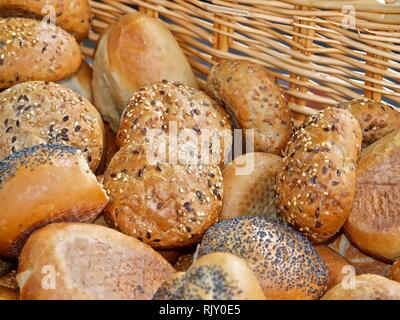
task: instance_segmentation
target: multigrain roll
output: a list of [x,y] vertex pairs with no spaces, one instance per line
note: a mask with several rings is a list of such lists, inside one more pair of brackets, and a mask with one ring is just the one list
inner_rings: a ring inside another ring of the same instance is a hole
[[392,280],[400,282],[400,260],[396,260],[398,261],[395,261],[391,268],[390,267],[389,274],[389,278]]
[[334,108],[327,108],[308,119],[302,127],[292,137],[285,152],[284,163],[282,168],[277,177],[277,202],[279,213],[283,219],[299,230],[311,240],[316,243],[322,243],[336,234],[345,222],[350,213],[355,193],[356,177],[356,164],[361,148],[361,131],[359,123],[348,111]]
[[17,291],[8,288],[2,287],[0,285],[0,301],[3,300],[19,300],[19,295]]
[[156,164],[149,164],[145,153],[138,151],[133,145],[126,145],[119,150],[112,160],[105,174],[104,185],[110,197],[110,202],[105,211],[106,221],[113,227],[128,235],[134,236],[157,249],[174,249],[191,246],[199,241],[206,230],[217,221],[222,208],[222,198],[223,194],[222,175],[218,165],[183,165],[166,163]]
[[150,299],[162,283],[175,273],[174,269],[168,262],[148,246],[134,238],[126,236],[112,229],[90,224],[68,223],[57,223],[45,227],[34,233],[28,240],[22,251],[19,263],[17,278],[20,286],[21,300],[47,300],[51,299],[64,300],[140,300]]
[[327,287],[328,277],[325,265],[312,245],[306,238],[282,221],[263,217],[241,217],[223,221],[211,227],[205,234],[197,251],[198,257],[215,252],[226,252],[234,254],[244,259],[249,265],[259,280],[267,299],[317,299],[323,295]]
[[107,196],[104,190],[90,170],[81,152],[75,148],[59,145],[37,145],[22,150],[11,155],[0,161],[0,202],[2,206],[0,213],[0,256],[11,257],[17,257],[24,242],[33,231],[49,223],[60,221],[68,221],[91,222],[101,212],[108,202]]
[[77,73],[70,77],[64,80],[58,81],[59,84],[71,89],[72,90],[85,98],[93,104],[92,90],[91,86],[92,78],[92,69],[90,65],[83,61]]
[[52,144],[62,144],[77,147],[83,152],[92,170],[96,170],[101,160],[104,141],[104,133],[103,122],[100,115],[94,106],[86,99],[69,89],[57,84],[39,81],[18,84],[0,94],[0,157],[2,158],[14,152],[33,145],[45,143]]
[[42,19],[46,17],[55,19],[55,23],[63,29],[74,35],[78,40],[82,40],[87,37],[89,32],[91,15],[91,9],[88,0],[0,0],[0,15],[4,17],[17,16],[33,17]]
[[354,285],[344,286],[340,283],[334,287],[325,294],[322,300],[400,300],[400,283],[388,279],[378,275],[366,274],[355,277]]
[[359,121],[362,130],[363,140],[362,147],[367,147],[381,138],[397,129],[400,129],[400,112],[388,105],[382,102],[378,102],[366,98],[362,99],[358,99],[347,102],[341,103],[336,107],[345,109],[351,112],[355,118]]
[[275,189],[276,183],[276,174],[282,165],[282,158],[273,154],[261,153],[247,153],[236,158],[223,169],[224,187],[223,209],[221,215],[220,220],[224,220],[242,216],[265,216],[276,217],[277,213],[275,201],[276,197]]
[[361,155],[357,167],[357,183],[356,194],[350,215],[344,227],[345,233],[354,244],[363,251],[375,257],[388,262],[392,262],[400,257],[400,220],[399,207],[400,177],[400,128],[366,148]]
[[287,101],[282,90],[274,79],[264,67],[247,61],[231,60],[226,60],[213,67],[207,81],[207,87],[212,96],[225,106],[230,113],[236,126],[245,129],[254,129],[254,151],[265,152],[280,155],[285,148],[290,135],[291,125],[291,118]]
[[200,258],[190,267],[186,273],[180,273],[163,284],[158,290],[153,299],[156,300],[264,300],[265,298],[263,291],[256,277],[245,261],[234,255],[227,253],[211,253]]
[[59,27],[55,27],[54,30],[48,29],[41,21],[25,18],[0,18],[0,89],[8,88],[14,85],[22,82],[38,80],[51,81],[56,81],[64,79],[74,74],[79,69],[81,62],[81,52],[78,44],[74,38]]
[[[207,158],[202,158],[199,162],[208,163],[222,163],[229,154],[231,150],[232,136],[230,119],[222,107],[201,91],[178,82],[163,81],[150,87],[140,89],[128,102],[121,119],[121,124],[117,134],[117,143],[120,147],[127,144],[134,144],[138,146],[144,146],[148,149],[154,149],[155,159],[158,154],[166,153],[164,161],[172,162],[175,157],[178,163],[187,162],[197,162],[199,157],[206,154]],[[176,150],[169,144],[170,136],[176,134]],[[173,153],[169,153],[171,147]],[[164,139],[159,138],[161,134]],[[159,143],[159,147],[154,147]],[[167,150],[163,151],[166,146]]]
[[192,87],[197,87],[196,79],[186,58],[173,35],[161,22],[144,14],[138,13],[131,13],[124,16],[115,24],[110,27],[101,38],[94,58],[93,91],[95,102],[105,120],[110,123],[111,127],[114,131],[118,130],[121,115],[129,98],[139,89],[165,80],[178,81],[185,83]]

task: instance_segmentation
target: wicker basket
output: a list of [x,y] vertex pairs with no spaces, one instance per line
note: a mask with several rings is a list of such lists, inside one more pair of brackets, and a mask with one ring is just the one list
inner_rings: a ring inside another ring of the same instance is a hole
[[[305,114],[311,114],[317,108],[321,108],[354,98],[365,96],[378,101],[383,100],[395,106],[400,106],[400,0],[356,0],[350,1],[336,0],[213,0],[209,1],[191,0],[99,0],[91,1],[94,14],[93,26],[90,39],[96,41],[108,25],[113,23],[122,15],[128,12],[140,11],[163,20],[176,37],[189,59],[203,85],[212,63],[222,58],[232,58],[247,59],[264,65],[270,69],[286,89],[292,110]],[[84,52],[89,56],[93,55],[93,49],[85,47]]]

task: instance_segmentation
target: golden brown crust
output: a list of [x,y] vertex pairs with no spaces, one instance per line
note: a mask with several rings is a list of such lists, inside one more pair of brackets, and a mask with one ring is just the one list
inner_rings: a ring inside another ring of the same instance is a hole
[[108,29],[99,42],[94,60],[93,91],[95,102],[106,121],[110,123],[111,127],[115,132],[118,128],[120,117],[128,99],[139,89],[165,80],[178,81],[185,83],[193,87],[197,87],[196,79],[186,58],[172,34],[164,25],[157,20],[141,13],[132,13],[124,16],[115,24]]
[[74,148],[60,145],[37,145],[13,154],[0,162],[0,202],[2,206],[0,213],[0,256],[17,257],[23,244],[28,236],[35,230],[49,223],[60,221],[68,221],[91,222],[101,212],[108,202],[107,195],[102,187],[97,181],[95,176],[90,170],[80,151]]
[[90,65],[83,61],[77,73],[70,77],[70,78],[58,81],[59,84],[69,88],[75,92],[86,98],[89,102],[93,103],[92,90],[91,86],[92,80],[92,69]]
[[103,122],[95,107],[87,100],[71,90],[57,84],[38,81],[19,84],[1,93],[0,94],[0,159],[23,148],[42,143],[57,144],[62,144],[76,147],[83,151],[91,169],[95,171],[99,165],[102,155],[104,140],[104,133]]
[[17,16],[23,16],[31,18],[38,18],[49,17],[53,12],[48,10],[51,5],[55,10],[55,22],[63,29],[71,33],[79,40],[86,38],[89,32],[91,15],[91,8],[88,0],[0,0],[0,15],[4,17]]
[[[112,229],[90,224],[66,223],[47,225],[33,234],[27,242],[21,254],[17,276],[21,289],[21,299],[62,299],[71,300],[88,299],[92,300],[115,299],[129,300],[136,299],[151,299],[157,288],[175,272],[171,265],[157,253],[148,246],[134,238],[126,236]],[[52,285],[51,278],[47,283],[43,276],[52,276],[51,272],[56,272],[53,290],[43,287],[43,283],[48,286]]]
[[345,109],[351,112],[354,117],[359,121],[362,130],[363,140],[363,147],[370,145],[395,130],[400,128],[400,112],[388,105],[382,102],[378,102],[364,98],[342,103],[337,106],[339,108]]
[[41,22],[33,19],[21,18],[0,18],[0,88],[8,88],[14,85],[22,82],[39,80],[50,81],[58,81],[72,75],[79,69],[81,62],[81,54],[79,46],[74,38],[59,27],[55,27],[54,30],[46,29]]
[[357,166],[357,190],[350,216],[344,227],[346,234],[354,244],[366,253],[389,262],[400,258],[400,216],[398,213],[400,203],[399,199],[400,187],[400,129],[398,129],[363,150]]
[[186,273],[181,273],[167,281],[159,288],[153,299],[156,300],[264,300],[265,298],[263,291],[256,277],[245,261],[232,254],[226,253],[211,253],[196,260]]
[[172,249],[190,246],[198,242],[205,231],[217,221],[222,208],[222,198],[223,194],[222,181],[222,175],[218,165],[184,165],[164,163],[160,164],[153,164],[149,163],[145,154],[137,150],[134,146],[126,145],[119,150],[112,160],[105,174],[104,185],[110,197],[110,202],[105,211],[105,218],[110,225],[119,229],[124,233],[138,238],[158,249]]
[[339,284],[334,287],[325,294],[322,300],[400,300],[400,285],[399,283],[385,278],[381,276],[369,274],[356,276],[354,287],[347,288]]
[[237,125],[244,129],[254,129],[254,151],[266,152],[280,155],[284,149],[289,138],[291,127],[291,117],[287,101],[282,90],[274,79],[264,67],[247,61],[233,60],[226,60],[213,67],[207,81],[207,87],[212,96],[223,104],[232,114],[237,123]]
[[267,299],[317,299],[324,294],[327,287],[328,275],[324,264],[313,246],[306,238],[282,221],[263,217],[241,217],[229,220],[225,220],[211,227],[205,234],[197,252],[198,257],[214,252],[226,252],[234,254],[244,259],[249,265],[259,280]]
[[294,134],[285,153],[283,169],[277,175],[277,203],[280,214],[285,220],[303,233],[313,242],[320,243],[334,236],[344,224],[350,213],[355,192],[356,176],[356,163],[361,147],[361,132],[359,123],[348,111],[334,108],[329,108],[309,118],[301,129]]
[[3,300],[19,300],[19,295],[17,291],[8,288],[2,287],[0,285],[0,301]]
[[258,152],[245,154],[236,158],[223,169],[224,187],[223,209],[221,215],[220,220],[224,220],[242,216],[265,216],[276,217],[277,213],[275,200],[276,200],[275,186],[276,184],[276,174],[282,165],[282,158],[273,154],[261,153]]
[[396,261],[395,261],[391,267],[389,273],[389,279],[400,282],[400,260]]

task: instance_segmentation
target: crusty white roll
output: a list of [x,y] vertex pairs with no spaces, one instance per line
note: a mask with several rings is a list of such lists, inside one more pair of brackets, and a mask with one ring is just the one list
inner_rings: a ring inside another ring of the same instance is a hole
[[96,177],[89,168],[87,163],[80,150],[71,147],[59,145],[37,145],[22,150],[11,155],[0,161],[0,201],[2,208],[0,212],[0,256],[17,257],[24,242],[33,231],[49,223],[60,221],[68,221],[91,222],[104,208],[108,202],[108,198],[103,188],[97,181]]
[[277,213],[275,201],[276,201],[275,184],[276,186],[276,175],[282,164],[282,158],[273,154],[261,153],[247,153],[236,158],[223,169],[224,189],[223,208],[221,215],[220,220],[224,220],[242,216],[265,216],[276,217]]
[[119,125],[120,117],[127,101],[139,88],[151,85],[166,80],[180,81],[193,87],[197,86],[194,74],[186,58],[173,35],[160,21],[140,13],[131,13],[124,16],[107,30],[100,40],[94,59],[93,92],[95,103],[106,121],[110,123],[112,129],[116,131]]
[[180,273],[163,284],[154,296],[153,300],[264,300],[265,296],[256,276],[245,261],[234,255],[229,253],[211,253],[200,258],[188,269],[186,273]]
[[91,224],[69,223],[57,223],[46,226],[32,234],[24,247],[20,257],[17,277],[20,287],[21,299],[38,300],[58,299],[65,300],[110,300],[119,299],[123,300],[144,299],[150,299],[162,283],[175,273],[174,269],[169,263],[150,247],[136,239],[125,235],[109,228]]
[[86,98],[89,101],[93,103],[92,90],[92,69],[90,65],[84,61],[83,61],[77,73],[66,79],[58,81],[59,84],[69,88],[75,92]]

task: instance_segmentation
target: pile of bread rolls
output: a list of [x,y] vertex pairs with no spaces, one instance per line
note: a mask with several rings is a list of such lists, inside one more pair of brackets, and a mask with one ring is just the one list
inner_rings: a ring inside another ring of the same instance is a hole
[[[0,248],[0,300],[29,299],[153,299],[157,300],[224,299],[400,299],[400,214],[397,194],[400,190],[400,113],[388,105],[364,99],[339,104],[312,115],[299,126],[289,108],[284,91],[264,67],[245,60],[223,60],[212,66],[206,85],[200,85],[184,53],[170,31],[158,20],[139,13],[127,14],[107,29],[98,42],[92,66],[83,59],[78,42],[89,34],[91,12],[88,0],[56,1],[0,0],[0,91]],[[234,133],[239,130],[247,145],[238,152]],[[44,9],[54,7],[55,17],[50,23]],[[173,130],[187,133],[173,141],[169,138]],[[213,140],[201,140],[206,132]]]

